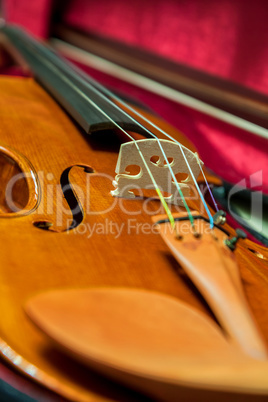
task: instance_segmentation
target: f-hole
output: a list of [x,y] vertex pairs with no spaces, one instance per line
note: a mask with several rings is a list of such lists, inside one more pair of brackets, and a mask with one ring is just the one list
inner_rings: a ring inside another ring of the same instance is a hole
[[[83,169],[87,173],[94,173],[94,171],[91,167],[84,165],[74,165],[67,168],[62,172],[60,179],[60,183],[63,194],[70,209],[72,213],[72,223],[65,229],[60,232],[70,231],[78,226],[83,220],[84,214],[83,209],[70,181],[69,175],[72,168],[75,167],[79,167]],[[32,224],[40,229],[55,232],[59,232],[53,228],[53,223],[48,221],[36,221]]]

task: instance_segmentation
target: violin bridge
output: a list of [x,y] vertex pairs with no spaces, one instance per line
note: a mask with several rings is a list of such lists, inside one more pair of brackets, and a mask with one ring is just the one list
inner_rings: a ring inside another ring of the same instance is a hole
[[[200,168],[197,159],[197,155],[185,147],[169,140],[145,139],[122,144],[120,150],[116,168],[117,174],[113,183],[115,190],[111,191],[112,196],[130,198],[135,198],[134,189],[143,190],[156,190],[148,171],[148,167],[158,187],[163,194],[166,201],[175,205],[183,206],[183,201],[179,193],[178,186],[185,198],[190,197],[190,189],[193,174],[196,179],[199,174]],[[133,175],[129,171],[131,166],[135,166],[139,168],[139,172]],[[171,169],[178,183],[174,182],[171,172]],[[199,160],[200,165],[204,163]],[[143,159],[140,154],[142,152]],[[185,160],[186,157],[188,165]]]

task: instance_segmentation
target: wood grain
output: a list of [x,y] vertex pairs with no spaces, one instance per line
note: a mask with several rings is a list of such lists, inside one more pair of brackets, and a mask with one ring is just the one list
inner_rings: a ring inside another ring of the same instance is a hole
[[[82,134],[56,103],[31,79],[7,78],[2,77],[0,83],[0,137],[2,147],[12,147],[30,161],[38,178],[39,205],[35,211],[18,217],[3,215],[1,221],[0,241],[2,245],[0,259],[0,296],[1,316],[0,331],[2,356],[10,361],[16,367],[51,389],[73,400],[92,400],[96,401],[129,400],[139,398],[77,364],[53,349],[46,337],[33,326],[24,313],[23,305],[32,294],[51,289],[80,288],[102,286],[123,286],[132,288],[151,289],[173,296],[206,314],[211,315],[205,303],[186,277],[158,234],[152,233],[151,215],[163,212],[156,201],[114,199],[110,194],[121,138],[115,133],[99,132],[88,137]],[[268,343],[268,291],[267,250],[247,240],[237,247],[236,254],[246,295],[263,335]],[[79,167],[73,167],[70,173],[70,181],[80,187],[80,195],[84,193],[89,179],[90,197],[89,208],[79,196],[85,213],[83,223],[76,231],[64,232],[71,217],[68,205],[59,186],[61,174],[66,168],[79,164],[91,166],[96,173],[89,174]],[[50,221],[58,233],[38,229],[32,224],[36,221]],[[187,145],[182,135],[155,117],[155,122]],[[121,235],[117,236],[108,225],[103,234],[96,230],[109,222],[122,226]],[[142,233],[141,225],[147,230]]]
[[[115,288],[82,289],[48,291],[31,298],[26,305],[27,314],[45,334],[69,355],[74,357],[88,366],[122,382],[131,385],[134,379],[138,389],[145,390],[158,399],[160,396],[158,391],[161,386],[164,401],[180,401],[182,387],[185,383],[192,384],[194,389],[200,382],[207,390],[206,400],[211,400],[210,389],[217,386],[223,390],[230,389],[235,385],[237,393],[236,400],[243,397],[247,391],[264,396],[268,391],[265,385],[268,372],[268,362],[257,362],[247,356],[227,341],[219,327],[210,319],[178,300],[156,292],[114,287]],[[167,396],[166,390],[172,384],[174,394]],[[243,374],[234,376],[234,372],[243,366]],[[257,382],[255,378],[256,371],[261,375]],[[191,400],[195,400],[195,393],[192,389]],[[219,369],[223,375],[219,377]]]
[[[182,266],[187,274],[202,294],[223,328],[234,344],[246,354],[256,359],[267,360],[268,356],[266,346],[253,318],[244,296],[240,281],[237,262],[233,253],[225,243],[228,237],[219,227],[215,227],[211,231],[210,224],[202,219],[195,219],[195,230],[201,235],[198,237],[194,237],[190,221],[176,222],[177,237],[169,229],[169,223],[162,223],[158,225],[161,234],[163,239],[176,259]],[[175,214],[175,218],[181,218],[185,217],[185,213]],[[154,216],[154,222],[160,221],[160,217]]]

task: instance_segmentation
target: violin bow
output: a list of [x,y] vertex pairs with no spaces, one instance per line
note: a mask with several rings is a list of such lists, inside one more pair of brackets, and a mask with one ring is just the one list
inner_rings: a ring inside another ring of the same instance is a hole
[[127,79],[128,82],[195,110],[208,115],[261,137],[268,138],[268,100],[267,96],[237,84],[221,79],[170,60],[166,60],[155,54],[119,43],[111,39],[105,38],[92,33],[85,33],[60,24],[53,27],[53,36],[51,43],[59,52],[75,60],[121,79]]

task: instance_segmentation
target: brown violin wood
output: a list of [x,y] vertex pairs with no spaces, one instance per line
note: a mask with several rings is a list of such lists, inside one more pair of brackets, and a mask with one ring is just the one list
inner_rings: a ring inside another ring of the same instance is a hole
[[[195,237],[189,220],[181,222],[176,222],[176,226],[177,236],[170,228],[170,223],[159,224],[158,226],[162,237],[176,259],[183,267],[185,271],[202,294],[222,326],[235,344],[250,356],[257,359],[266,360],[268,356],[266,347],[255,323],[243,294],[238,274],[238,268],[234,254],[225,243],[228,237],[220,228],[216,227],[211,230],[209,223],[201,219],[196,219],[194,222],[196,231],[200,234],[200,237]],[[176,218],[180,218],[185,217],[185,213],[175,215]],[[154,216],[154,222],[160,221],[160,217]],[[180,240],[176,237],[180,235]]]
[[[88,137],[83,134],[57,104],[31,79],[4,78],[0,82],[0,130],[1,146],[13,149],[31,163],[38,178],[38,205],[34,211],[25,211],[17,216],[4,214],[1,218],[0,292],[1,314],[0,332],[2,356],[23,372],[39,382],[69,399],[83,401],[140,400],[138,396],[119,387],[90,370],[86,369],[55,350],[50,342],[30,321],[24,313],[23,305],[34,294],[47,290],[73,288],[79,289],[103,286],[148,289],[172,296],[207,315],[212,315],[198,292],[186,277],[180,266],[172,256],[169,250],[152,226],[151,216],[164,213],[158,200],[125,200],[121,198],[114,198],[110,195],[121,139],[116,133],[99,132]],[[239,244],[235,252],[245,293],[263,337],[268,344],[268,314],[267,310],[268,296],[267,288],[268,284],[267,250],[246,239]],[[60,182],[63,172],[70,168],[68,179],[75,189],[83,214],[82,223],[71,231],[67,231],[73,218],[68,203],[68,197],[64,199]],[[155,122],[188,147],[188,143],[181,134],[155,116],[151,116]],[[42,230],[33,224],[37,222],[46,225],[49,230]],[[233,235],[234,230],[225,225],[226,229]],[[90,167],[87,173],[81,165]],[[171,211],[177,212],[175,205]]]
[[[33,322],[69,355],[73,356],[88,366],[131,385],[134,380],[138,389],[144,390],[158,399],[162,396],[163,401],[180,401],[183,387],[188,383],[197,385],[199,381],[209,384],[208,389],[192,391],[189,395],[189,400],[211,400],[211,385],[232,389],[234,371],[244,369],[241,376],[236,376],[236,388],[243,394],[247,388],[259,390],[259,397],[265,393],[265,374],[268,368],[268,362],[256,362],[227,341],[219,327],[209,318],[175,299],[156,292],[123,288],[98,288],[100,289],[59,290],[49,291],[31,298],[26,305],[26,310]],[[174,388],[172,394],[167,397],[167,390],[170,386]],[[227,400],[237,400],[237,396],[231,393]],[[254,378],[257,370],[259,377],[258,381]],[[223,373],[219,377],[219,369]],[[65,319],[68,310],[68,320]]]

